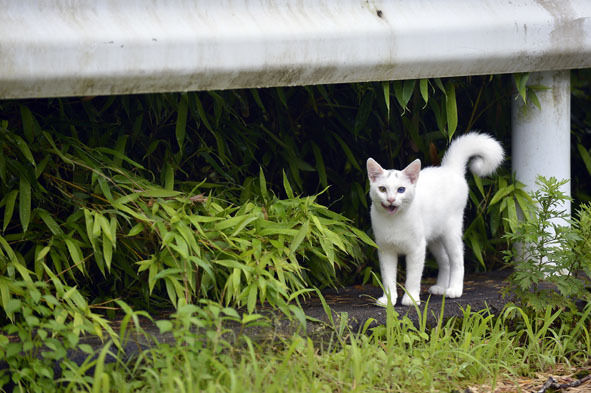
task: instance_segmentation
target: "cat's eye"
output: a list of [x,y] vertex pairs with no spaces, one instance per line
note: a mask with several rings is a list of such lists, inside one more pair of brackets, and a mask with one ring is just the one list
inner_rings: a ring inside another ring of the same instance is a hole
[[397,190],[398,193],[404,193],[405,191],[405,187],[399,187]]
[[386,187],[382,186],[381,185],[378,189],[380,192],[385,193],[386,191]]

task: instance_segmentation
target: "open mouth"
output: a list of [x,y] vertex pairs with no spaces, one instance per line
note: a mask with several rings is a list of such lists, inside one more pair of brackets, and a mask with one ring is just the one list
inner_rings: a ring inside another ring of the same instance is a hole
[[391,214],[393,214],[397,211],[398,207],[399,206],[391,205],[387,205],[383,203],[382,202],[382,207]]

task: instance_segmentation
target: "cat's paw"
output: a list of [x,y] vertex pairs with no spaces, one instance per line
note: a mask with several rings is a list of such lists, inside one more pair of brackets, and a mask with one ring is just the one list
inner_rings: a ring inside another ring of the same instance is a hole
[[[377,299],[376,304],[379,306],[387,306],[388,303],[388,299],[386,295],[384,295]],[[395,297],[390,297],[391,303],[393,305],[395,305],[397,300],[397,298]]]
[[442,287],[444,286],[436,285],[434,285],[429,288],[429,293],[433,294],[434,295],[445,295],[446,293],[446,288]]
[[462,293],[463,292],[462,287],[453,287],[445,288],[439,285],[434,285],[429,288],[429,292],[434,295],[446,296],[448,298],[457,298],[461,297]]
[[458,298],[462,296],[463,289],[462,286],[456,287],[452,286],[448,288],[447,288],[445,292],[445,296],[448,298]]
[[[401,302],[403,306],[411,306],[415,304],[418,305],[420,305],[420,299],[418,295],[414,296],[411,298],[408,294],[404,294],[404,295]],[[414,303],[413,301],[414,298]]]

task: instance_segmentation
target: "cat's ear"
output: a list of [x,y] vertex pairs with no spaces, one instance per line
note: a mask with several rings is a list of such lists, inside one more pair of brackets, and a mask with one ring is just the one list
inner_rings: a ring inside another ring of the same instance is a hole
[[374,159],[370,158],[367,161],[367,170],[369,179],[372,183],[376,181],[378,177],[382,175],[384,171],[384,170]]
[[421,160],[417,159],[412,162],[405,168],[403,169],[402,173],[410,180],[412,184],[416,183],[417,179],[418,179],[421,168]]

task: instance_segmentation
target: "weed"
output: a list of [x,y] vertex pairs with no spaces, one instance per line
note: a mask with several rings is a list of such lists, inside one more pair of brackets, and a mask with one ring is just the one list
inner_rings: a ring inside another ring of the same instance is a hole
[[578,275],[581,270],[585,273],[590,272],[591,255],[587,236],[589,232],[589,206],[583,206],[579,212],[579,219],[571,220],[562,208],[562,203],[569,198],[559,189],[565,182],[553,178],[547,179],[539,177],[537,182],[539,189],[530,194],[535,204],[535,210],[520,220],[516,217],[508,219],[513,232],[509,232],[505,237],[516,246],[506,252],[505,261],[514,267],[514,272],[510,277],[510,285],[507,291],[526,304],[538,310],[544,310],[547,305],[556,306],[574,306],[574,300],[588,298],[588,293],[585,289],[587,279]]

